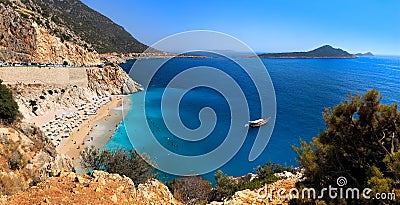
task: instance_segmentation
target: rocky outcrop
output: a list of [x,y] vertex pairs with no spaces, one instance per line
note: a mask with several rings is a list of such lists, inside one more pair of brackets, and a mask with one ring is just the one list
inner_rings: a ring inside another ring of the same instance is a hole
[[[80,42],[82,41],[76,35],[68,34],[72,32],[65,28],[60,28],[49,18],[45,18],[40,13],[25,8],[24,4],[18,1],[12,3],[5,1],[9,4],[0,3],[0,62],[6,62],[56,64],[62,64],[66,62],[70,64],[81,65],[96,65],[101,62],[97,53],[81,46],[73,42],[72,38],[76,39]],[[56,29],[64,31],[59,34],[69,36],[70,41],[55,35]]]
[[274,205],[289,204],[289,197],[285,198],[285,195],[278,195],[277,190],[282,189],[286,190],[286,193],[289,193],[290,189],[295,188],[296,184],[299,180],[299,179],[295,177],[293,178],[283,179],[268,185],[256,190],[250,190],[248,189],[241,191],[236,192],[229,200],[222,202],[211,202],[210,205],[229,205],[238,204],[261,205]]
[[32,51],[34,51],[35,46],[35,29],[31,25],[29,21],[21,17],[11,6],[0,3],[0,61],[21,62],[31,60],[32,56]]
[[[47,114],[53,113],[53,118],[56,113],[55,112],[62,110],[65,112],[71,109],[74,109],[82,104],[91,102],[93,98],[97,97],[96,93],[92,91],[87,88],[78,87],[70,85],[63,86],[51,85],[38,85],[16,84],[11,86],[14,92],[15,99],[19,106],[19,110],[23,117],[27,119],[38,116],[43,116]],[[60,115],[61,113],[57,114]]]
[[73,169],[71,160],[69,157],[60,155],[56,153],[54,145],[48,140],[38,128],[28,124],[19,124],[12,127],[3,127],[0,133],[0,195],[10,195],[26,190],[29,186],[39,182],[45,180],[49,177],[56,175],[62,171],[72,171]]
[[140,91],[141,89],[139,84],[132,80],[126,72],[122,70],[122,68],[116,65],[112,66],[106,66],[102,68],[88,68],[87,70],[89,82],[88,87],[99,95],[108,94],[114,95],[119,94],[123,94],[123,95],[132,93]]
[[35,62],[46,63],[62,64],[65,62],[69,64],[78,65],[97,65],[101,63],[99,56],[96,52],[90,52],[86,49],[71,42],[66,41],[62,43],[61,39],[53,35],[45,28],[38,25],[35,21],[31,24],[35,31],[35,37],[36,41],[35,43],[36,47],[33,51],[32,55]]
[[27,192],[19,193],[8,198],[4,198],[2,202],[9,204],[39,204],[43,203],[56,204],[138,204],[136,205],[158,204],[162,205],[167,204],[182,204],[174,199],[166,186],[157,180],[151,180],[144,184],[140,184],[136,187],[130,178],[121,176],[117,174],[110,174],[99,171],[93,171],[93,177],[86,175],[77,174],[70,172],[63,172],[57,177],[50,178],[34,187],[30,188]]

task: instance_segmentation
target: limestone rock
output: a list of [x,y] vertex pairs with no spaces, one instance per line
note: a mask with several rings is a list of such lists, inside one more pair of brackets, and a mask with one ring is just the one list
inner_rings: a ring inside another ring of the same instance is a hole
[[112,65],[110,66],[106,66],[102,68],[88,68],[87,70],[89,82],[89,89],[93,90],[99,95],[111,94],[112,95],[124,95],[134,93],[142,90],[139,84],[132,80],[126,72],[122,70],[122,68],[116,65]]
[[241,191],[236,192],[230,199],[223,202],[211,202],[210,205],[234,205],[238,204],[265,205],[273,205],[288,204],[289,202],[288,198],[284,198],[287,196],[282,196],[278,195],[277,191],[282,188],[286,190],[287,192],[291,189],[296,187],[295,185],[301,178],[289,178],[287,179],[280,180],[259,189],[255,190],[249,190],[249,189]]
[[50,177],[55,176],[61,171],[71,171],[73,170],[71,158],[57,154],[54,146],[50,143],[39,129],[33,125],[22,123],[18,123],[12,126],[7,128],[8,132],[6,135],[2,134],[0,136],[0,153],[2,153],[0,156],[0,184],[3,184],[0,188],[0,195],[12,195],[19,191],[23,191],[31,185],[33,185]]
[[[157,180],[151,180],[144,184],[140,184],[137,189],[130,180],[126,180],[126,178],[116,174],[110,174],[100,171],[93,171],[93,177],[86,175],[77,174],[68,172],[62,172],[59,177],[52,177],[41,183],[37,187],[28,189],[26,192],[22,192],[14,195],[5,200],[4,203],[9,204],[39,204],[45,200],[43,196],[54,204],[136,204],[140,205],[159,204],[161,205],[172,204],[180,205],[181,203],[174,199],[166,186]],[[104,180],[106,184],[100,184],[99,180]],[[80,183],[81,180],[84,184]]]
[[[66,60],[69,64],[80,65],[97,65],[101,63],[99,55],[96,52],[90,51],[86,48],[82,47],[83,43],[77,44],[73,42],[81,42],[80,38],[61,25],[56,25],[51,18],[44,18],[40,12],[27,9],[24,4],[19,1],[13,1],[14,5],[9,5],[4,3],[0,3],[0,62],[38,63],[45,64],[63,64]],[[55,35],[56,32],[61,36],[70,36],[75,41],[66,41]]]

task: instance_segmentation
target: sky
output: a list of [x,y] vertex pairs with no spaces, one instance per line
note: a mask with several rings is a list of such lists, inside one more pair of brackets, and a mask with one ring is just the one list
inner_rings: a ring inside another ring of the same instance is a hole
[[224,0],[166,0],[81,0],[85,4],[106,16],[123,27],[137,39],[143,43],[151,45],[164,38],[177,33],[193,30],[211,30],[226,33],[242,41],[257,52],[274,52],[307,51],[328,44],[345,50],[351,53],[366,52],[383,55],[400,55],[400,1],[396,0],[281,0],[252,0],[248,1]]

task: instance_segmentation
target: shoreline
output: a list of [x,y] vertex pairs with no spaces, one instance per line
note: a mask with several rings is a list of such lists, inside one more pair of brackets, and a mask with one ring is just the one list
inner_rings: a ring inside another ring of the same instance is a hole
[[132,105],[128,95],[124,96],[120,96],[121,98],[118,103],[118,107],[111,107],[109,110],[109,115],[96,121],[92,125],[92,130],[88,133],[88,137],[86,141],[85,146],[93,146],[99,149],[103,149],[108,143],[116,131],[126,115],[129,111]]
[[[88,146],[92,145],[101,150],[108,142],[114,134],[119,125],[122,121],[126,113],[125,110],[129,110],[130,106],[126,107],[123,107],[123,99],[129,99],[129,95],[124,96],[120,95],[116,95],[112,96],[112,100],[97,110],[97,114],[90,116],[88,120],[83,123],[76,129],[72,132],[70,136],[59,145],[56,149],[58,153],[63,154],[69,156],[72,160],[74,167],[77,171],[83,171],[80,166],[80,154],[83,149]],[[124,103],[125,105],[128,103]]]

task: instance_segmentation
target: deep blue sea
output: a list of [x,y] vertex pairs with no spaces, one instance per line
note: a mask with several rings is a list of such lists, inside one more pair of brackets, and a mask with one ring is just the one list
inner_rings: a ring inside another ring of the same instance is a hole
[[[254,130],[250,130],[244,145],[234,158],[221,168],[225,173],[235,176],[241,176],[253,171],[258,165],[265,164],[268,160],[285,165],[297,166],[295,159],[296,155],[292,149],[292,145],[298,145],[301,139],[308,141],[325,128],[322,118],[322,113],[326,107],[331,107],[346,99],[350,93],[364,93],[369,89],[375,88],[380,91],[383,97],[382,102],[388,104],[400,102],[400,57],[380,56],[374,57],[362,57],[354,59],[262,59],[272,80],[275,89],[277,104],[277,110],[276,121],[272,136],[266,148],[259,158],[252,162],[248,162],[248,154],[254,142]],[[195,89],[185,95],[180,106],[179,113],[185,126],[192,129],[198,127],[200,122],[198,118],[200,109],[205,106],[212,107],[216,113],[218,120],[215,128],[208,138],[199,144],[193,142],[189,143],[174,137],[165,126],[160,111],[160,100],[168,81],[176,74],[186,69],[200,65],[219,67],[223,70],[229,72],[234,64],[223,58],[178,58],[169,61],[163,73],[154,77],[153,82],[147,89],[146,104],[146,116],[151,125],[153,130],[161,144],[178,153],[188,155],[196,155],[208,152],[216,147],[223,141],[230,123],[229,107],[221,94],[210,89],[203,88]],[[234,72],[230,74],[239,82],[241,88],[249,99],[251,118],[261,118],[257,101],[252,101],[252,95],[256,95],[253,85],[245,78],[241,72]],[[132,148],[123,123],[121,123],[117,131],[106,147],[106,149],[112,149],[118,147]],[[144,106],[139,104],[138,99],[143,96],[143,92],[131,95],[132,106],[129,114],[134,120],[137,113],[143,111]],[[141,125],[138,121],[137,125],[130,123],[131,129],[137,130],[137,135],[141,135]],[[171,180],[173,176],[160,173],[160,180],[165,181]],[[121,66],[128,72],[134,61],[129,61]],[[130,76],[141,84],[143,75]],[[204,176],[208,179],[212,180],[215,171]],[[145,144],[145,139],[142,145],[145,151],[147,145],[150,150],[152,145]],[[144,75],[147,68],[143,68]],[[147,136],[139,136],[143,139]]]

